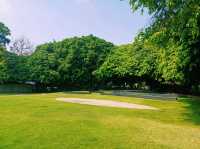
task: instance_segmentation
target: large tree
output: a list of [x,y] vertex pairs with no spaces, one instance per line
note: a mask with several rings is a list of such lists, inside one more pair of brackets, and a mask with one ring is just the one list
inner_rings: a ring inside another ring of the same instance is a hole
[[160,53],[158,56],[159,62],[158,72],[160,72],[163,79],[167,82],[172,82],[184,85],[186,87],[197,87],[200,83],[200,77],[199,79],[200,71],[200,23],[200,0],[162,0],[158,1],[146,0],[129,0],[133,10],[139,10],[137,9],[146,10],[153,16],[153,20],[151,25],[149,28],[150,32],[145,32],[148,36],[148,42],[149,42],[159,49]]
[[90,35],[91,36],[85,36],[81,38],[77,38],[77,37],[71,39],[67,39],[63,41],[63,50],[67,53],[65,57],[61,59],[60,60],[60,64],[59,69],[60,73],[63,77],[63,81],[66,82],[70,82],[77,85],[87,88],[91,88],[95,87],[98,83],[93,73],[97,68],[99,68],[104,61],[106,57],[110,52],[113,47],[113,44],[105,41],[105,40],[98,38],[94,36]]
[[6,57],[6,54],[7,52],[5,48],[6,44],[8,44],[10,41],[8,37],[10,36],[10,32],[9,28],[4,25],[4,24],[0,22],[0,83],[4,83],[4,82],[8,81],[9,77],[8,68]]
[[116,47],[112,52],[107,58],[101,67],[97,70],[95,74],[102,80],[110,81],[119,86],[129,85],[129,87],[133,87],[135,83],[142,82],[148,82],[153,79],[154,79],[155,63],[154,53],[151,53],[150,49],[143,46],[143,42],[142,42],[138,39],[137,38],[133,44],[123,45]]
[[98,38],[94,36],[90,35],[91,36],[76,37],[63,40],[63,41],[44,44],[37,47],[35,52],[31,56],[29,60],[29,64],[31,72],[31,76],[32,80],[42,85],[47,86],[51,85],[72,87],[85,88],[93,88],[97,84],[96,79],[93,73],[104,61],[104,60],[113,47],[113,44],[105,41],[105,40]]

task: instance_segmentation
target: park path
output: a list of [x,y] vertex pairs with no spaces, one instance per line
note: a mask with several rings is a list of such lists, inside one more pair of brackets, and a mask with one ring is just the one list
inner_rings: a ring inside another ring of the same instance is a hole
[[153,110],[157,110],[157,108],[150,106],[142,105],[138,104],[134,104],[125,102],[121,102],[109,100],[89,99],[73,98],[57,98],[56,100],[64,102],[75,103],[80,104],[93,105],[97,106],[112,107],[124,108],[131,109],[142,109]]

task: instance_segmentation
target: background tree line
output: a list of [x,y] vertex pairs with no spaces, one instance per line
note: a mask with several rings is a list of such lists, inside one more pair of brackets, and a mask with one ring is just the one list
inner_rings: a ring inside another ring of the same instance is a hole
[[[43,89],[49,87],[57,87],[65,89],[68,88],[73,89],[95,89],[100,87],[101,81],[93,74],[101,65],[114,46],[113,44],[102,39],[96,37],[92,35],[80,37],[76,37],[63,40],[64,41],[46,43],[41,45],[37,46],[34,52],[30,54],[26,54],[29,53],[26,49],[31,49],[28,43],[23,40],[17,40],[12,43],[9,50],[6,50],[6,46],[9,42],[10,31],[2,37],[6,39],[5,42],[1,42],[0,61],[0,83],[4,84],[9,83],[21,83],[32,82],[36,83],[37,89]],[[2,28],[7,28],[6,26],[2,24]]]
[[[36,49],[31,55],[24,51],[30,46],[25,46],[19,42],[14,43],[10,51],[6,50],[6,46],[9,42],[10,30],[2,23],[0,23],[0,83],[23,83],[29,81],[35,82],[37,86],[45,88],[50,86],[52,87],[86,89],[111,88],[115,87],[122,88],[137,88],[158,89],[162,90],[192,93],[200,93],[200,0],[163,0],[159,1],[145,0],[130,0],[131,9],[135,10],[148,11],[152,16],[152,22],[149,26],[139,33],[132,43],[126,45],[116,46],[111,43],[92,35],[87,36],[70,38],[57,42],[52,42],[40,45]],[[26,42],[22,42],[26,45],[31,45]]]

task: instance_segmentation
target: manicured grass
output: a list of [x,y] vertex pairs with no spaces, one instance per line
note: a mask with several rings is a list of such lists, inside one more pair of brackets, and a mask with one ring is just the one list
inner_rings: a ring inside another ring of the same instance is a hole
[[[138,149],[157,149],[161,148],[174,149],[200,149],[200,102],[195,100],[181,98],[177,101],[149,100],[139,99],[128,97],[122,97],[102,95],[96,93],[90,94],[84,93],[53,93],[51,94],[10,95],[0,95],[0,149]],[[93,106],[59,102],[55,100],[58,97],[73,97],[84,98],[109,99],[119,101],[123,101],[153,106],[158,108],[161,110],[147,110],[125,109]]]

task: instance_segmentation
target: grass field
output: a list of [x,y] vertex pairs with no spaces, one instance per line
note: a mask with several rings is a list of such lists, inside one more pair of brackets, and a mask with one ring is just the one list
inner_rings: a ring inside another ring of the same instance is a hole
[[[177,101],[170,101],[142,99],[138,99],[130,97],[121,97],[106,95],[102,95],[95,93],[91,94],[71,93],[53,93],[49,94],[10,95],[0,95],[0,149],[155,149],[200,149],[200,102],[195,100],[187,99],[180,99]],[[122,101],[152,106],[160,109],[158,110],[147,110],[125,109],[105,107],[101,107],[60,102],[55,100],[58,97],[73,97],[84,98],[107,99],[118,101]]]

